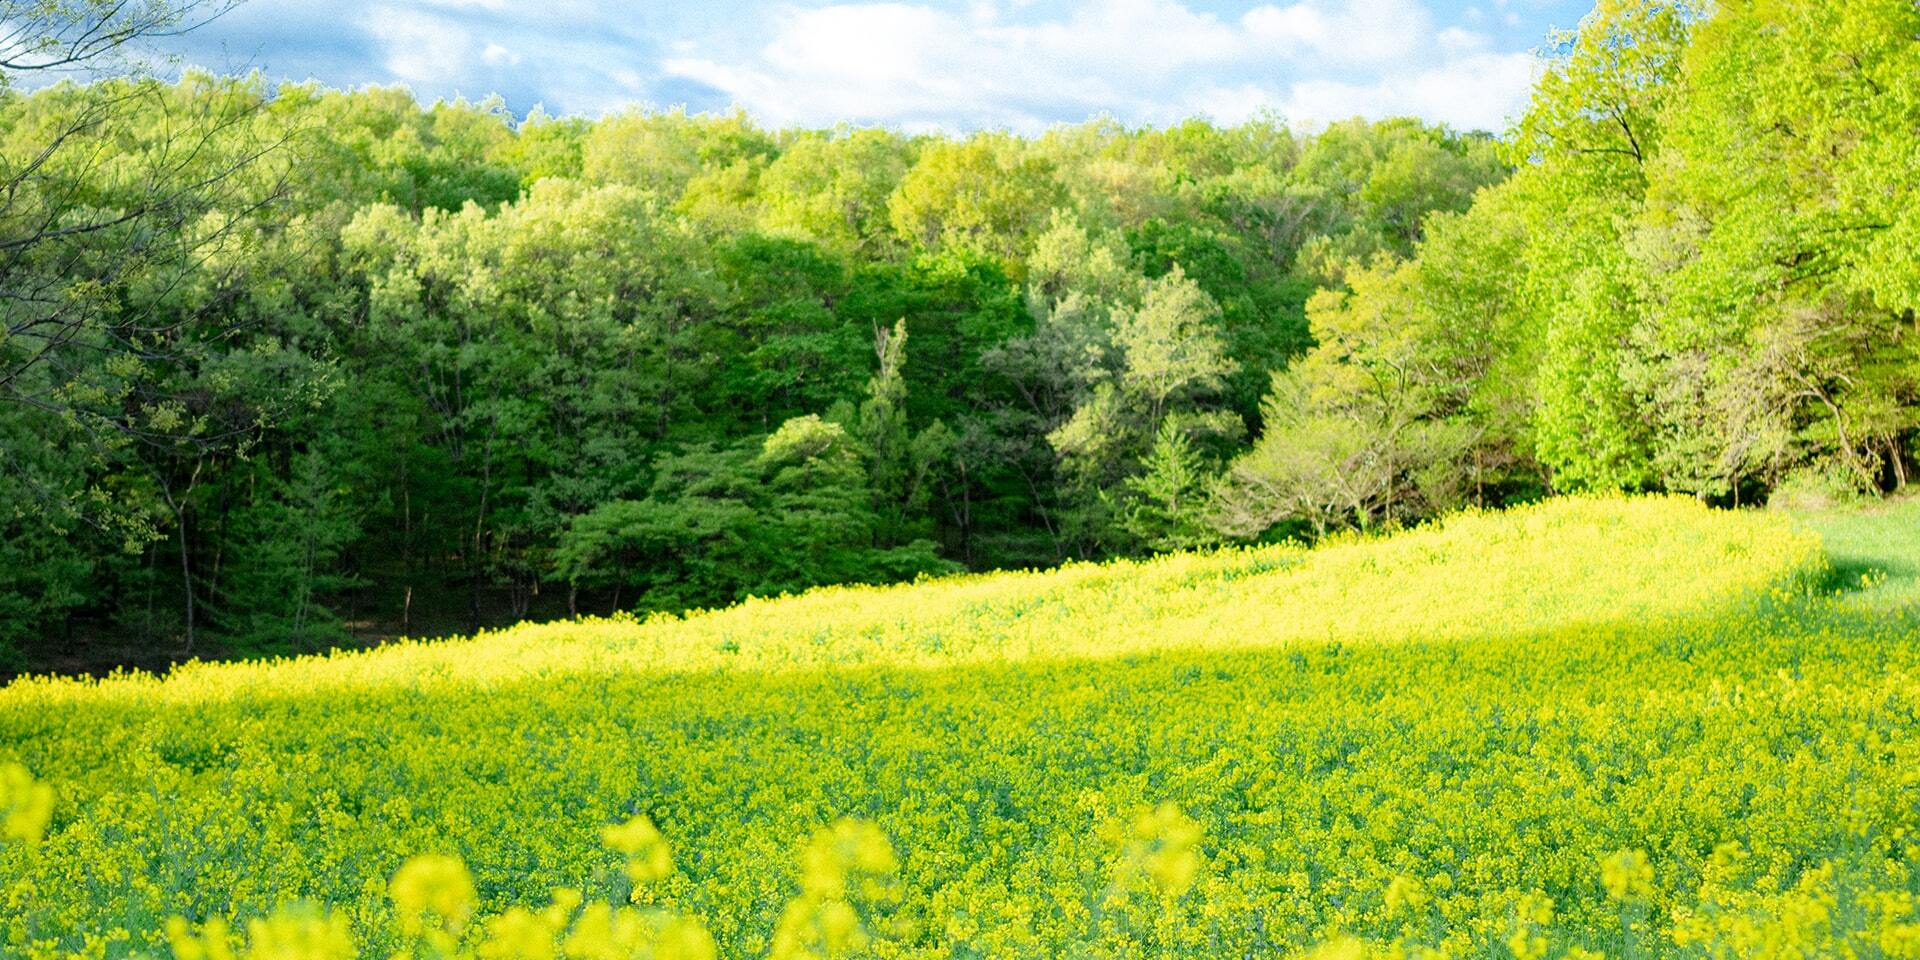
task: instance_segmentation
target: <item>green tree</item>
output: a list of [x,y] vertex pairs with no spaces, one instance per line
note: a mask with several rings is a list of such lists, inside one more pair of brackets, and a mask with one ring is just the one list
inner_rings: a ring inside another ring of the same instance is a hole
[[1216,475],[1186,432],[1173,422],[1165,422],[1156,433],[1153,445],[1142,460],[1139,473],[1124,480],[1117,520],[1122,530],[1145,548],[1156,551],[1180,550],[1215,542],[1220,536],[1213,526],[1207,500]]
[[759,180],[760,224],[770,231],[793,233],[847,254],[881,252],[892,239],[887,203],[914,160],[912,144],[886,131],[838,129],[827,135],[806,135],[786,144]]
[[980,133],[960,142],[937,142],[924,146],[888,202],[889,220],[901,240],[928,250],[950,249],[992,258],[1010,269],[1018,267],[1031,241],[1043,228],[1060,194],[1050,162],[1032,154],[1022,140],[1003,134]]
[[596,123],[586,135],[581,148],[581,167],[584,178],[593,183],[630,185],[651,194],[665,205],[678,201],[691,182],[705,172],[724,169],[739,161],[771,157],[776,151],[773,140],[740,111],[722,115],[688,115],[684,110],[649,112],[636,110],[617,114]]

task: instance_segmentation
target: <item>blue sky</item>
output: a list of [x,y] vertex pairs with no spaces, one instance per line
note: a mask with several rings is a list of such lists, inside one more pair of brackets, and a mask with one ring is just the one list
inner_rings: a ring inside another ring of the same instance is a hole
[[184,38],[186,62],[222,71],[259,69],[274,78],[316,79],[334,86],[404,83],[422,99],[500,94],[517,114],[541,104],[551,113],[601,114],[634,105],[721,110],[737,105],[772,125],[880,124],[906,130],[1007,128],[1025,133],[1103,113],[1128,123],[1165,123],[1194,115],[1232,122],[1266,110],[1304,127],[1350,116],[1415,115],[1465,128],[1497,129],[1522,106],[1538,65],[1533,53],[1551,29],[1573,27],[1591,7],[1590,0],[908,0],[897,2],[726,0],[674,3],[605,0],[252,0]]

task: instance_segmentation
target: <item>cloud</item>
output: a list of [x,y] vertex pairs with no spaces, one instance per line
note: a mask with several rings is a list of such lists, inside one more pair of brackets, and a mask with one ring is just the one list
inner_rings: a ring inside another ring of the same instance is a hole
[[729,55],[686,44],[660,63],[664,75],[698,83],[776,124],[885,123],[908,127],[1041,129],[1050,123],[1106,112],[1134,122],[1167,122],[1198,113],[1230,122],[1269,109],[1301,124],[1408,112],[1462,126],[1499,128],[1523,100],[1535,74],[1530,55],[1491,53],[1492,38],[1457,27],[1436,30],[1429,12],[1413,0],[1312,0],[1256,6],[1233,20],[1194,10],[1178,0],[1081,0],[1048,19],[1021,15],[1020,7],[978,3],[959,11],[916,3],[846,3],[784,11],[764,45]]
[[[249,0],[218,19],[180,38],[183,63],[228,73],[259,69],[273,79],[317,80],[336,87],[405,84],[425,101],[464,95],[474,100],[499,93],[511,108],[522,113],[541,103],[551,111],[596,114],[654,98],[661,47],[654,38],[657,25],[644,14],[609,0],[547,0],[538,4],[499,0]],[[725,106],[724,95],[711,94],[717,106]]]
[[1434,39],[1447,54],[1460,55],[1483,52],[1492,46],[1492,38],[1485,34],[1457,27],[1449,27],[1440,31]]
[[1417,54],[1419,45],[1431,36],[1430,18],[1425,9],[1410,0],[1352,0],[1338,4],[1307,0],[1284,7],[1269,5],[1254,8],[1241,18],[1251,37],[1279,45],[1279,51],[1313,62],[1355,64],[1383,63]]
[[400,8],[382,7],[375,10],[361,23],[382,46],[386,71],[401,81],[429,84],[457,80],[475,58],[472,39],[468,32],[456,23],[445,18]]
[[1328,80],[1309,80],[1293,84],[1277,112],[1290,118],[1307,122],[1328,121],[1356,115],[1370,116],[1411,115],[1445,123],[1460,129],[1502,130],[1525,109],[1530,89],[1539,75],[1540,63],[1529,54],[1482,54],[1459,58],[1406,76],[1387,77],[1372,83],[1352,83]]
[[483,63],[493,66],[517,66],[523,61],[524,57],[497,43],[488,43],[481,52],[480,57]]
[[1497,127],[1523,99],[1535,70],[1523,52],[1545,33],[1507,30],[1500,22],[1524,6],[1534,20],[1549,3],[1563,19],[1572,0],[1478,0],[1442,16],[1429,0],[800,0],[706,0],[698,4],[636,4],[621,0],[253,0],[185,39],[186,61],[216,69],[262,69],[273,77],[312,78],[337,86],[405,82],[423,99],[500,93],[516,112],[542,102],[550,111],[593,115],[635,104],[717,111],[738,104],[769,124],[823,126],[842,121],[950,131],[1003,127],[1025,132],[1105,114],[1129,123],[1166,123],[1198,114],[1230,122],[1267,110],[1301,124],[1408,112],[1458,125]]

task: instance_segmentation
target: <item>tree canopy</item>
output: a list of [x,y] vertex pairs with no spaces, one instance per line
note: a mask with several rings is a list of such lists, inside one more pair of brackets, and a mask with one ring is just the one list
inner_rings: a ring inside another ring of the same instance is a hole
[[0,174],[11,184],[0,237],[0,667],[286,650],[580,612],[681,609],[806,588],[1411,522],[1454,507],[1596,488],[1675,490],[1736,504],[1780,494],[1865,495],[1906,484],[1920,427],[1919,11],[1902,0],[1668,2],[1605,0],[1578,30],[1557,39],[1527,114],[1498,137],[1396,119],[1297,132],[1271,120],[1142,129],[1099,120],[1039,135],[909,136],[879,129],[767,130],[746,116],[633,111],[598,120],[510,115],[498,102],[418,104],[404,90],[269,86],[256,77],[118,78],[0,91]]

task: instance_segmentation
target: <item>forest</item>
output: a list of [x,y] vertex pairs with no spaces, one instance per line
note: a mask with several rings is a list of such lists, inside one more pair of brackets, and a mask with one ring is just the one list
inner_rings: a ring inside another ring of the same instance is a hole
[[579,614],[707,608],[831,583],[872,583],[1411,525],[1455,509],[1606,490],[1680,492],[1720,505],[1865,499],[1905,487],[1920,463],[1920,9],[1904,0],[1603,1],[1578,30],[1553,38],[1530,107],[1509,130],[1467,132],[1400,118],[1294,130],[1278,119],[1140,128],[1101,118],[1027,137],[998,132],[919,136],[878,128],[768,129],[747,115],[636,109],[601,117],[514,115],[500,101],[420,103],[404,88],[339,89],[197,73],[34,83],[33,63],[7,62],[0,116],[0,671],[165,664],[178,658],[297,652]]

